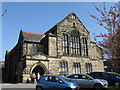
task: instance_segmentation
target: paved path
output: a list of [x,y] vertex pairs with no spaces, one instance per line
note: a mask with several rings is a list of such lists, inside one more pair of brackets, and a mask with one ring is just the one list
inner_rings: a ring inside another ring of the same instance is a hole
[[23,83],[15,84],[11,84],[7,83],[9,84],[0,84],[0,85],[2,89],[0,90],[35,90],[36,84],[21,84]]
[[[24,84],[20,83],[16,84],[4,83],[5,84],[0,84],[0,90],[36,90],[36,84]],[[92,89],[79,89],[82,90],[94,90]],[[56,90],[56,89],[48,89],[51,90]],[[60,90],[58,88],[57,90]],[[1,87],[2,85],[2,89]]]

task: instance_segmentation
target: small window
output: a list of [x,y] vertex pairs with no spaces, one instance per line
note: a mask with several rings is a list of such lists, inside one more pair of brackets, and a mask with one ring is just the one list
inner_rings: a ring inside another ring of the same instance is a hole
[[71,16],[72,19],[76,19],[76,17],[73,13]]
[[73,23],[73,28],[75,28],[75,23]]
[[40,50],[39,45],[35,44],[33,44],[31,48],[31,54],[34,54],[40,52]]

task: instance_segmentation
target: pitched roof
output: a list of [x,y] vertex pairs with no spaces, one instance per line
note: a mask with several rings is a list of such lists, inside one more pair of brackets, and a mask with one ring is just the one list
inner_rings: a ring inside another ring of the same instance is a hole
[[35,42],[40,42],[40,41],[45,35],[46,34],[42,34],[33,32],[25,31],[21,30],[21,31],[24,41]]

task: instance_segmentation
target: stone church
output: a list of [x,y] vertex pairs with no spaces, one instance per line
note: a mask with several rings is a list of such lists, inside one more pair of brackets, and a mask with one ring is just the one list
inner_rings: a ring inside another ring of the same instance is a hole
[[90,33],[82,23],[79,19],[74,12],[72,12],[61,21],[55,25],[45,33],[43,34],[21,30],[19,36],[18,42],[17,43],[11,51],[6,51],[5,60],[5,66],[4,70],[5,76],[6,81],[13,82],[25,82],[28,80],[26,79],[31,80],[31,75],[34,71],[36,73],[34,74],[40,73],[40,75],[51,74],[55,74],[55,75],[67,73],[69,74],[80,73],[87,74],[92,71],[104,71],[103,58],[102,49],[95,44],[97,43],[92,42],[90,39]]

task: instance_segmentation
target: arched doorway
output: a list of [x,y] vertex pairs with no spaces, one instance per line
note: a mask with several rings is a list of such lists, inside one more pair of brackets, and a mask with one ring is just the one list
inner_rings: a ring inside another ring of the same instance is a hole
[[33,74],[34,72],[37,76],[38,72],[41,76],[44,75],[45,71],[40,65],[37,65],[32,71]]
[[41,76],[45,74],[47,74],[48,71],[46,67],[43,63],[39,62],[37,63],[36,63],[31,67],[30,74],[31,76],[34,72],[37,76],[38,72],[40,75]]

